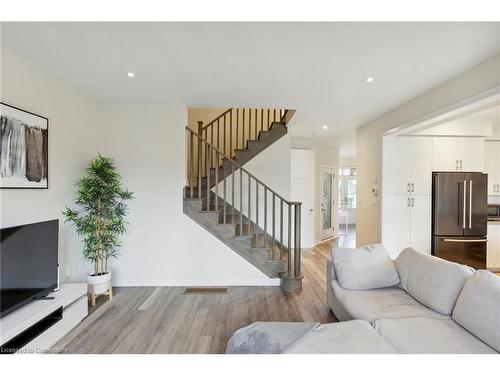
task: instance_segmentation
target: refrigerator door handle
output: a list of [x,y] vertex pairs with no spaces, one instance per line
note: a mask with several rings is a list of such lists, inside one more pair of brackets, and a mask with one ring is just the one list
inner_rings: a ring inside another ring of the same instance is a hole
[[473,181],[471,180],[469,180],[470,185],[469,188],[469,229],[473,228],[472,227],[472,195]]
[[465,179],[463,182],[463,204],[462,229],[465,229],[466,227],[466,198],[467,182]]
[[447,242],[486,242],[489,240],[485,239],[458,239],[444,238],[446,239],[442,239],[442,241]]

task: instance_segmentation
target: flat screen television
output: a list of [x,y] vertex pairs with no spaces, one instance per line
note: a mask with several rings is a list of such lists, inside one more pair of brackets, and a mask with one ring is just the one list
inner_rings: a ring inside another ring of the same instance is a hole
[[0,301],[0,316],[2,317],[12,312],[33,300],[47,295],[57,287],[58,271],[58,219],[44,222],[35,223],[0,229],[0,286],[1,290]]

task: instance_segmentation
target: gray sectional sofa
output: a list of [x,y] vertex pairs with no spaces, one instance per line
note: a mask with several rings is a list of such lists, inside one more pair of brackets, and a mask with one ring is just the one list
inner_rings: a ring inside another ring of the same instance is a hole
[[[327,303],[340,322],[327,324],[280,322],[258,322],[237,331],[228,342],[227,353],[437,353],[500,353],[500,277],[484,270],[475,271],[469,267],[450,262],[407,248],[393,261],[389,259],[380,244],[357,249],[332,248],[332,260],[327,263]],[[370,285],[378,286],[371,290]]]

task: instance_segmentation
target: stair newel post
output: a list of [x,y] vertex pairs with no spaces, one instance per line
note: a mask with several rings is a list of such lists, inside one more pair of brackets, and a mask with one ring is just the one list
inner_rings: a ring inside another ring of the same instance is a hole
[[215,210],[218,211],[219,196],[218,191],[218,185],[219,179],[218,180],[219,161],[219,154],[217,150],[215,150],[215,181],[214,179],[215,187]]
[[294,277],[298,279],[301,275],[301,269],[300,265],[301,261],[300,256],[301,258],[301,236],[300,232],[301,220],[301,202],[295,202],[295,210],[294,225],[295,229],[294,238]]
[[243,209],[243,173],[241,167],[240,170],[240,182],[239,186],[240,192],[240,213],[239,217],[240,227],[240,236],[243,235],[243,213],[242,215]]
[[206,178],[207,206],[207,210],[210,210],[210,178],[211,158],[210,156],[212,151],[208,143],[205,143],[206,153]]
[[[264,186],[264,244],[266,243],[267,229],[267,221],[268,217],[267,204],[267,188],[268,187]],[[270,254],[267,255],[270,257]]]
[[222,162],[223,180],[223,201],[224,199],[223,208],[223,222],[225,225],[226,221],[226,216],[227,214],[226,209],[227,211],[226,204],[227,200],[226,199],[226,178],[224,164],[224,156],[222,156]]
[[259,240],[258,238],[260,230],[259,229],[259,183],[260,182],[256,181],[256,188],[255,192],[256,196],[256,228],[257,238],[257,242],[259,242]]
[[235,222],[234,221],[235,205],[234,199],[235,197],[235,186],[234,182],[235,176],[234,169],[234,165],[235,164],[231,163],[231,185],[232,183],[231,192],[232,197],[231,202],[232,209],[231,212],[231,223]]
[[283,200],[284,199],[280,198],[280,258],[282,261],[283,257],[283,224],[284,226],[283,219]]
[[251,221],[251,179],[250,175],[247,175],[248,179],[248,235],[250,235],[252,234]]
[[192,132],[188,130],[189,134],[189,176],[190,196],[191,200],[193,198],[193,194],[194,186],[193,188],[194,182],[194,147],[193,143],[194,141],[194,137]]
[[275,253],[274,249],[275,245],[275,238],[276,240],[275,233],[275,220],[276,216],[275,211],[275,198],[276,196],[274,192],[272,192],[272,241],[271,245],[272,257],[273,261],[275,258]]
[[198,199],[201,199],[202,181],[202,144],[201,140],[202,134],[203,123],[202,121],[198,121],[198,135],[200,138],[197,137],[197,149],[198,165],[197,169],[198,185]]
[[269,130],[270,126],[270,111],[268,108],[267,113],[267,130]]
[[292,226],[291,215],[292,207],[292,206],[289,202],[288,207],[288,221],[287,225],[288,229],[288,249],[287,268],[287,272],[288,276],[291,276],[292,264],[292,248],[291,244]]

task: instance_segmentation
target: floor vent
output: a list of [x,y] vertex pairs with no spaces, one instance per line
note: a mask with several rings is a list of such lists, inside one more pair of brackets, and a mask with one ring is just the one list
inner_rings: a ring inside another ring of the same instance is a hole
[[184,292],[184,294],[227,294],[228,292],[228,288],[224,288],[204,287],[199,287],[197,288],[186,288]]

